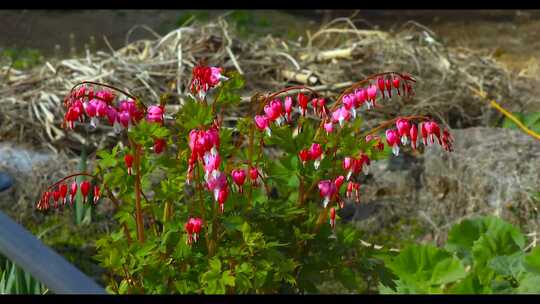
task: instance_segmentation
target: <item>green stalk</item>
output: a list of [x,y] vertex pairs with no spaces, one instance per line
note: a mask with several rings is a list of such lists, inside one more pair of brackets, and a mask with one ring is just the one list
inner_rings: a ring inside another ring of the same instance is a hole
[[[91,203],[93,196],[93,191],[90,191],[90,194],[87,198],[87,205],[83,205],[83,198],[80,189],[78,189],[74,206],[74,219],[76,225],[80,225],[91,222],[91,212],[92,210]],[[86,172],[87,166],[87,147],[83,146],[81,151],[80,160],[78,168],[79,172]],[[76,180],[80,187],[81,182],[88,178],[85,176],[77,176]]]

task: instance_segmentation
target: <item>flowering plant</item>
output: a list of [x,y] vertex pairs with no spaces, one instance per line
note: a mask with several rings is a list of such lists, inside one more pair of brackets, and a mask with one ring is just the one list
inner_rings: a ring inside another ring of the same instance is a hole
[[[245,83],[239,74],[218,68],[198,65],[194,68],[188,94],[180,111],[170,119],[165,114],[165,102],[148,106],[129,93],[109,85],[87,82],[76,85],[66,99],[65,128],[76,128],[79,123],[95,126],[104,121],[113,127],[120,136],[127,135],[125,147],[121,141],[110,151],[99,151],[96,169],[93,174],[85,172],[71,175],[55,183],[44,192],[36,207],[41,210],[68,207],[79,188],[86,202],[99,203],[102,192],[114,206],[115,218],[119,224],[118,230],[97,241],[98,253],[97,257],[110,274],[108,290],[119,293],[313,293],[323,281],[337,280],[346,288],[357,292],[370,291],[381,282],[389,283],[391,275],[372,247],[364,247],[360,241],[361,231],[339,220],[340,209],[346,204],[362,204],[359,176],[367,173],[372,162],[387,157],[386,143],[396,155],[409,144],[417,150],[420,136],[424,146],[437,144],[451,152],[453,139],[447,129],[441,130],[438,124],[427,116],[398,117],[366,132],[361,132],[362,112],[378,108],[393,98],[412,98],[415,79],[409,75],[392,72],[376,74],[354,84],[333,101],[308,87],[296,86],[265,95],[255,94],[249,104],[250,115],[232,122],[225,117],[241,103],[239,92]],[[93,185],[72,183],[68,194],[67,182],[79,175],[93,177]]]

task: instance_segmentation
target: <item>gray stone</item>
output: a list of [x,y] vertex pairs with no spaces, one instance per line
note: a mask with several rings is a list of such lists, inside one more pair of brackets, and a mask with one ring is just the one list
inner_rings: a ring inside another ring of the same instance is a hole
[[428,147],[423,152],[412,159],[409,155],[410,149],[406,148],[399,157],[389,160],[374,162],[370,171],[374,180],[362,186],[362,204],[379,204],[381,208],[373,208],[374,212],[357,225],[376,231],[394,224],[396,220],[406,218],[420,222],[429,231],[443,239],[449,227],[462,219],[478,215],[493,214],[520,225],[528,232],[538,230],[540,216],[531,194],[540,191],[540,142],[517,130],[494,128],[476,127],[451,131],[455,139],[455,152],[448,153],[436,145]]

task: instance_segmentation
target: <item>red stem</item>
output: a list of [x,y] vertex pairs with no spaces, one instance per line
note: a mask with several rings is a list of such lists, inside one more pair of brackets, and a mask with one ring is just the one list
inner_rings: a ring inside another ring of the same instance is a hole
[[78,173],[67,176],[61,179],[52,185],[47,188],[47,190],[51,190],[49,189],[53,188],[64,181],[70,178],[78,176],[85,176],[92,177],[98,179],[99,179],[97,176],[93,175],[83,172],[82,173]]
[[70,92],[74,90],[77,86],[85,84],[91,84],[95,85],[102,86],[115,90],[129,97],[142,105],[145,109],[146,111],[146,105],[139,100],[133,95],[125,91],[114,86],[102,83],[91,81],[82,81],[82,82],[75,84],[70,91]]

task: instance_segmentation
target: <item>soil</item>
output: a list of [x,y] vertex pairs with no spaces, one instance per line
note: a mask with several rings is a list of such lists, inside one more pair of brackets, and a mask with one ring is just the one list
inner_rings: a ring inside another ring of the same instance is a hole
[[[530,77],[538,78],[540,71],[539,65],[540,55],[540,10],[367,10],[260,10],[256,11],[236,11],[237,15],[231,19],[239,24],[243,24],[247,32],[263,35],[269,33],[276,35],[296,35],[303,34],[308,30],[314,31],[322,24],[338,17],[353,17],[358,28],[376,28],[386,30],[398,29],[412,20],[429,28],[449,47],[466,47],[482,50],[492,54],[512,71]],[[122,47],[128,41],[147,38],[153,39],[154,35],[146,29],[138,27],[127,37],[128,32],[138,24],[147,26],[162,36],[173,29],[190,15],[195,15],[202,21],[225,14],[231,15],[232,11],[217,10],[201,11],[170,10],[0,10],[0,55],[2,48],[31,48],[36,49],[46,56],[65,56],[73,52],[80,53],[86,46],[99,49],[108,49],[104,36],[113,48]],[[540,86],[534,86],[537,90],[540,96]]]

